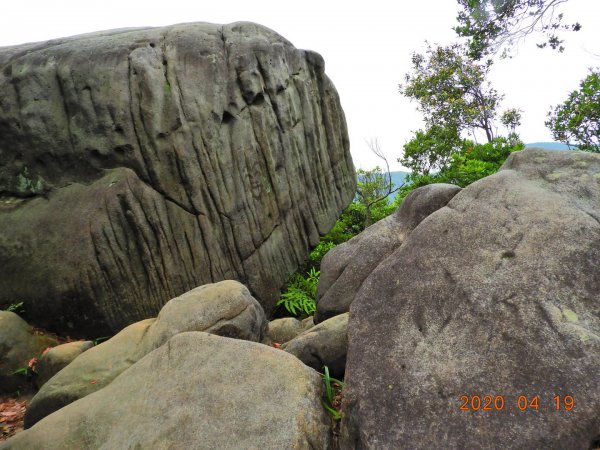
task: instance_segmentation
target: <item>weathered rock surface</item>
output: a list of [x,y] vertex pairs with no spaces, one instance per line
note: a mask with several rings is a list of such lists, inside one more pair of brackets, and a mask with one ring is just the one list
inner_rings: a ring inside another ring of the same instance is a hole
[[321,404],[322,382],[318,374],[287,353],[256,343],[226,338],[199,332],[180,333],[129,368],[105,388],[65,407],[0,446],[2,450],[43,448],[47,450],[71,448],[84,450],[136,448],[145,449],[327,449],[331,443],[330,420]]
[[45,348],[56,345],[57,341],[53,338],[40,334],[35,333],[32,327],[14,312],[4,311],[0,311],[0,393],[13,393],[22,386],[24,379],[20,376],[13,373],[20,368],[27,368],[29,360],[38,357]]
[[323,372],[323,366],[328,366],[330,374],[334,377],[341,378],[344,376],[348,343],[347,337],[348,317],[348,312],[329,319],[304,332],[295,338],[284,344],[281,348],[285,351],[295,356],[307,365],[320,372]]
[[83,352],[95,346],[92,341],[75,341],[55,346],[50,349],[39,358],[35,366],[37,374],[34,381],[39,390],[50,378],[51,378],[70,363]]
[[23,300],[32,319],[43,326],[100,336],[157,313],[168,300],[199,285],[231,278],[246,283],[268,313],[274,306],[281,285],[333,223],[354,194],[355,180],[345,121],[336,90],[324,72],[324,61],[318,54],[297,49],[272,30],[248,22],[220,26],[200,23],[158,28],[117,30],[0,49],[0,307],[15,298]]
[[326,254],[321,263],[321,273],[317,291],[317,310],[314,317],[316,324],[336,315],[348,312],[351,304],[365,279],[382,261],[401,245],[411,231],[424,219],[432,213],[447,204],[462,188],[448,184],[434,184],[419,188],[409,194],[395,213],[375,223],[358,235],[346,242],[335,247]]
[[302,321],[292,317],[286,317],[284,318],[276,319],[269,322],[267,331],[268,339],[272,342],[281,344],[290,341],[305,331],[315,326],[311,317],[303,320]]
[[[363,284],[350,310],[349,343],[341,436],[342,448],[381,449],[481,448],[492,449],[588,449],[600,434],[600,378],[597,371],[600,358],[600,270],[600,155],[578,152],[561,152],[530,149],[511,155],[500,172],[468,186],[443,207],[421,222],[394,253],[384,260]],[[554,396],[573,396],[576,407],[571,411],[556,411]],[[504,396],[504,409],[483,411],[486,396]],[[538,398],[539,410],[519,411],[517,397]],[[479,395],[483,403],[475,412],[469,399]],[[466,403],[467,411],[459,409]]]
[[157,318],[148,319],[128,326],[114,337],[82,354],[43,385],[29,405],[25,418],[25,427],[30,427],[47,415],[110,384],[117,376],[147,354],[164,344],[174,335],[188,331],[202,331],[217,335],[258,342],[263,338],[267,323],[263,310],[256,300],[252,297],[246,287],[235,281],[226,280],[215,284],[202,286],[170,301],[164,306]]

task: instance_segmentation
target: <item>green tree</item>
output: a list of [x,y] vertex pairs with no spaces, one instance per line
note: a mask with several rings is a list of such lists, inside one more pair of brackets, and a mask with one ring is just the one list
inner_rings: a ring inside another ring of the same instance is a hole
[[458,152],[462,145],[462,141],[456,128],[452,127],[444,127],[437,125],[433,125],[427,129],[416,131],[414,137],[404,145],[404,156],[398,160],[403,166],[410,169],[412,173],[424,175],[446,168],[452,160],[452,155]]
[[549,119],[544,123],[551,129],[554,139],[570,145],[576,144],[582,150],[600,152],[600,69],[590,71],[589,75],[580,83],[580,89],[571,92],[563,104],[556,107],[548,113]]
[[496,173],[511,153],[522,150],[524,146],[520,140],[512,138],[498,137],[491,142],[483,144],[477,144],[471,141],[465,141],[461,151],[455,154],[451,163],[445,170],[440,171],[435,182],[440,182],[453,184],[464,187],[480,179]]
[[522,111],[518,109],[512,108],[511,109],[505,110],[502,114],[500,119],[502,124],[508,129],[510,134],[515,134],[517,129],[521,124],[522,115]]
[[541,48],[549,47],[560,52],[564,51],[563,40],[560,36],[561,32],[568,31],[579,31],[581,27],[580,23],[563,24],[563,15],[557,12],[559,5],[569,0],[457,0],[461,8],[457,17],[458,25],[455,30],[459,36],[468,38],[469,55],[477,60],[503,49],[502,56],[508,56],[512,48],[527,36],[533,33],[542,33],[544,37],[542,42],[536,45]]
[[449,183],[464,187],[482,178],[496,173],[511,153],[522,150],[524,146],[516,134],[509,137],[499,137],[488,143],[478,144],[469,140],[462,140],[460,148],[452,154],[450,162],[437,173],[426,173],[412,172],[409,178],[409,183],[402,187],[395,200],[396,208],[411,191],[419,187],[435,183]]
[[499,103],[503,98],[486,80],[492,61],[481,63],[473,60],[467,56],[465,47],[459,44],[453,44],[449,46],[429,46],[424,54],[412,53],[412,72],[405,75],[405,83],[399,86],[401,94],[417,102],[426,123],[426,128],[434,133],[435,127],[439,129],[453,129],[459,136],[464,130],[471,134],[478,130],[482,130],[490,143],[494,137],[494,123]]
[[355,210],[362,211],[363,217],[361,226],[362,230],[390,213],[387,199],[392,193],[396,192],[399,188],[394,186],[391,179],[389,164],[383,152],[377,139],[368,142],[368,146],[377,157],[383,160],[386,166],[385,174],[378,165],[374,169],[368,170],[359,169],[357,172],[357,185],[356,200],[357,204]]
[[[406,167],[411,169],[413,182],[419,176],[428,176],[434,172],[442,172],[455,164],[455,159],[471,141],[464,140],[461,135],[465,134],[475,137],[477,130],[484,132],[489,144],[496,140],[496,121],[500,102],[503,98],[486,79],[492,63],[475,61],[468,56],[466,47],[456,44],[445,47],[428,47],[425,54],[414,53],[412,57],[412,72],[405,75],[405,83],[399,87],[402,94],[417,102],[425,120],[425,129],[417,131],[412,139],[404,145],[404,157],[398,160]],[[517,109],[510,109],[501,114],[500,121],[509,131],[507,145],[516,145],[519,141],[516,129],[521,123],[521,111]],[[474,169],[474,162],[469,167]]]

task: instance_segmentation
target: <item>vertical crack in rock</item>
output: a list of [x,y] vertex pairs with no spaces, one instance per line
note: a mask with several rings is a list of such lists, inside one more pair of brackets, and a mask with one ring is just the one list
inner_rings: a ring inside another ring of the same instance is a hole
[[72,133],[71,126],[71,116],[67,102],[68,101],[65,94],[62,81],[60,77],[59,70],[58,66],[56,66],[56,73],[55,78],[59,93],[60,98],[62,99],[62,103],[64,114],[65,120],[65,124],[68,142],[70,143],[71,149],[74,154],[75,152],[75,146]]
[[149,163],[146,155],[145,148],[142,143],[140,137],[138,130],[137,121],[135,117],[134,108],[134,96],[132,84],[133,84],[133,68],[131,64],[131,52],[127,55],[128,61],[128,76],[127,80],[128,96],[128,103],[131,121],[132,128],[138,147],[138,152],[142,157],[144,161],[145,170],[149,180],[151,181],[151,173],[149,169]]

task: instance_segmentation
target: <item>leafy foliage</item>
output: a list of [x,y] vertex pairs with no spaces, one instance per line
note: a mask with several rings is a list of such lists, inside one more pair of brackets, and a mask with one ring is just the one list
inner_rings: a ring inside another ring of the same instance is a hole
[[354,209],[355,215],[354,217],[359,219],[358,227],[363,229],[380,219],[382,214],[388,215],[384,212],[388,204],[387,197],[393,192],[395,192],[389,173],[384,174],[379,166],[371,170],[358,169],[357,174],[358,179],[357,186],[357,194],[356,198],[358,205]]
[[447,167],[452,160],[452,155],[458,152],[462,146],[463,142],[458,133],[456,128],[434,125],[425,130],[418,130],[410,141],[404,145],[404,157],[398,161],[406,167],[410,168],[413,173],[427,175],[431,172],[438,171]]
[[[428,47],[425,55],[412,54],[413,71],[405,76],[405,84],[400,86],[400,93],[419,103],[419,110],[423,113],[426,126],[424,130],[418,130],[410,141],[405,144],[403,158],[398,161],[411,169],[410,184],[402,189],[397,198],[397,205],[412,189],[435,182],[445,182],[465,186],[496,171],[514,148],[521,145],[516,130],[521,121],[521,110],[510,109],[502,113],[500,121],[509,131],[508,138],[495,137],[498,108],[503,96],[490,86],[487,76],[492,63],[488,61],[484,63],[474,60],[469,56],[467,48],[457,43],[446,47]],[[461,137],[465,132],[473,137],[478,129],[484,132],[489,143],[481,145]]]
[[102,336],[104,337],[99,337],[93,340],[92,341],[93,345],[96,346],[107,340],[111,338],[111,336]]
[[280,299],[277,303],[277,306],[283,305],[286,310],[293,316],[308,316],[314,314],[316,307],[315,299],[317,286],[319,278],[320,272],[313,268],[308,272],[306,277],[300,274],[296,273],[292,275],[286,291],[282,295]]
[[480,179],[493,174],[497,172],[508,156],[513,152],[522,150],[525,145],[514,136],[508,138],[502,137],[495,138],[491,143],[477,144],[468,140],[463,140],[459,151],[453,154],[449,164],[436,173],[425,173],[413,172],[409,177],[410,183],[401,189],[396,199],[396,206],[399,206],[403,199],[413,190],[419,187],[435,183],[449,183],[464,187]]
[[501,115],[500,119],[502,124],[508,129],[510,134],[515,134],[517,128],[521,125],[522,113],[523,112],[519,109],[512,108],[504,111]]
[[332,241],[326,240],[322,238],[317,246],[309,255],[309,264],[311,264],[313,268],[319,267],[322,259],[328,251],[335,247],[336,244]]
[[324,384],[325,390],[324,395],[324,399],[322,399],[322,404],[327,411],[329,412],[334,420],[340,420],[342,416],[339,410],[341,401],[341,391],[344,385],[342,381],[336,379],[330,376],[328,367],[323,365],[324,374],[321,374]]
[[545,122],[552,132],[554,138],[569,145],[577,144],[579,149],[596,152],[600,152],[600,69],[591,72],[580,84],[580,89],[571,92],[564,104],[556,106],[548,115],[549,119]]
[[476,144],[470,141],[465,141],[464,145],[461,151],[453,156],[452,162],[446,170],[441,171],[437,176],[437,182],[449,183],[464,187],[480,179],[496,173],[511,153],[522,150],[524,147],[523,143],[519,141],[514,141],[508,138],[500,137],[488,143],[482,144]]
[[457,0],[461,8],[457,17],[458,25],[455,30],[459,36],[468,38],[469,55],[475,59],[480,59],[503,48],[502,56],[508,56],[512,47],[531,33],[541,32],[544,36],[543,41],[537,47],[544,48],[549,47],[560,52],[564,51],[563,41],[558,34],[565,31],[579,31],[581,27],[580,23],[568,24],[563,24],[563,14],[556,14],[557,7],[568,0]]
[[478,129],[484,131],[489,142],[494,138],[494,123],[499,103],[503,98],[486,80],[492,61],[481,63],[469,58],[466,48],[458,43],[446,47],[440,46],[433,47],[429,45],[425,54],[412,53],[412,73],[405,74],[405,83],[399,86],[401,94],[417,102],[422,113],[429,133],[439,133],[439,130],[455,130],[455,135],[460,135],[463,130],[471,134]]
[[18,302],[20,303],[16,303],[9,305],[6,309],[6,311],[13,312],[20,315],[24,313],[25,313],[24,303],[22,302]]

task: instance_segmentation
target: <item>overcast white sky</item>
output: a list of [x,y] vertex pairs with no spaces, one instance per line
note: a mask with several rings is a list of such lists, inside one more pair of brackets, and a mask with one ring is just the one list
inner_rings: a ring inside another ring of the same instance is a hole
[[[369,151],[365,141],[377,137],[394,170],[402,169],[395,159],[401,156],[402,146],[423,123],[414,105],[398,93],[398,85],[410,67],[410,56],[413,51],[423,51],[425,39],[433,43],[447,44],[456,39],[453,30],[457,8],[456,0],[429,0],[407,1],[376,0],[353,2],[305,0],[301,3],[270,0],[185,1],[181,0],[104,0],[91,2],[86,0],[23,0],[4,3],[0,14],[0,47],[114,28],[145,26],[159,26],[198,21],[227,23],[244,20],[256,22],[270,27],[289,40],[297,47],[314,50],[324,56],[326,71],[338,89],[348,124],[353,158],[357,167],[368,168],[380,163]],[[523,110],[523,125],[520,132],[524,142],[551,141],[551,136],[543,122],[550,107],[562,102],[586,75],[588,68],[600,65],[600,0],[570,0],[561,8],[567,22],[579,21],[583,26],[582,32],[567,35],[567,50],[562,54],[548,50],[537,50],[535,36],[519,47],[519,54],[511,60],[498,61],[493,68],[491,79],[495,88],[506,95],[503,107],[516,107]]]

